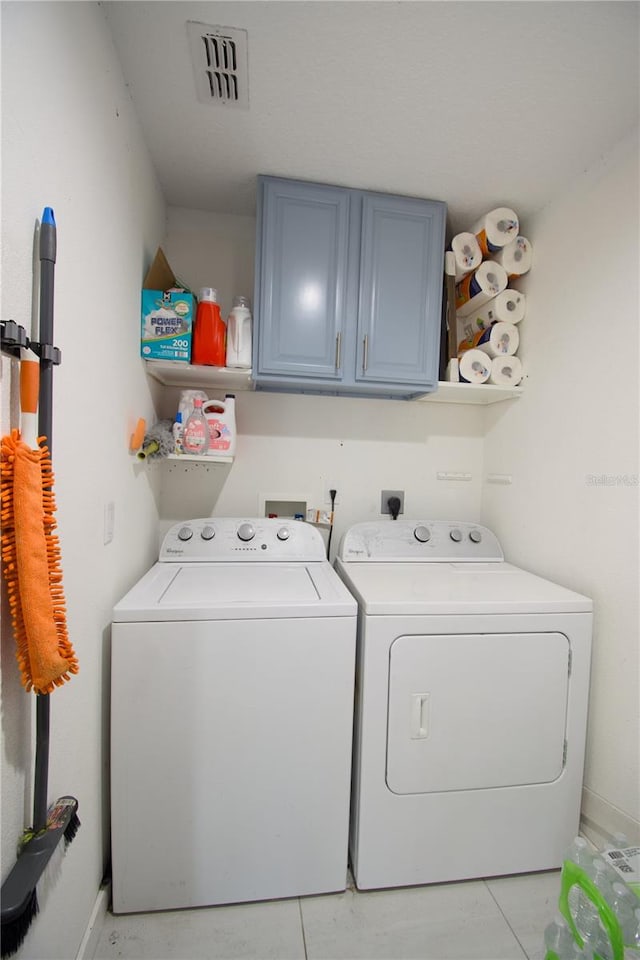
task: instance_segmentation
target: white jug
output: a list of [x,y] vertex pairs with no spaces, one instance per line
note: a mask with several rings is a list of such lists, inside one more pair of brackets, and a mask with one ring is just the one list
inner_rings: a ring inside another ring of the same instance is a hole
[[252,321],[248,297],[235,297],[232,309],[227,322],[227,340],[226,367],[244,368],[250,369],[252,360],[252,338],[251,327]]
[[208,438],[209,442],[207,456],[214,457],[234,457],[236,448],[235,401],[235,394],[226,394],[224,401],[212,399],[207,401],[202,408],[207,422],[209,433]]

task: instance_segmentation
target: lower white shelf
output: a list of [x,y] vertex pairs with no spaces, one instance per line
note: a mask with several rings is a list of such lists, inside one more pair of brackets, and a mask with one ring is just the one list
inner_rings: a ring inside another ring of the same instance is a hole
[[523,387],[510,387],[485,383],[477,384],[454,382],[439,382],[436,391],[417,398],[419,402],[435,402],[484,405],[520,397],[523,392]]
[[170,454],[165,458],[170,461],[183,462],[196,462],[204,464],[219,463],[232,463],[235,457],[231,456],[194,455],[182,454],[178,455]]

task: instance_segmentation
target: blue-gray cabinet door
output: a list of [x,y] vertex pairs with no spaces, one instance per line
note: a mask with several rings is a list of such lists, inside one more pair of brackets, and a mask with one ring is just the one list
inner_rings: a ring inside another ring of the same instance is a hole
[[358,319],[358,345],[355,375],[357,381],[383,381],[395,383],[434,384],[438,377],[446,206],[443,202],[365,193],[363,199]]
[[258,258],[260,277],[257,330],[259,339],[257,357],[258,374],[269,374],[340,379],[342,375],[342,347],[347,273],[350,197],[348,189],[266,177],[261,179],[262,207]]

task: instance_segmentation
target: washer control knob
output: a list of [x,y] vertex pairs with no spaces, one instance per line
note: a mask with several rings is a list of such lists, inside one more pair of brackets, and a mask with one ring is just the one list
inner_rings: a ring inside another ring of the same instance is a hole
[[460,542],[462,539],[462,532],[457,528],[455,528],[450,531],[450,537],[452,541],[456,542]]
[[420,525],[415,528],[414,532],[414,536],[419,542],[424,543],[429,542],[431,535],[429,530],[425,525]]
[[481,531],[473,529],[469,534],[469,538],[472,542],[477,544],[481,542],[482,538]]
[[184,526],[179,529],[178,534],[178,538],[182,541],[186,541],[190,540],[193,535],[193,532],[191,528],[187,526]]
[[278,540],[283,541],[289,540],[290,534],[290,530],[286,527],[281,527],[277,532],[277,536]]
[[255,535],[255,530],[253,526],[249,523],[242,523],[239,527],[237,533],[239,539],[246,542],[252,540]]
[[206,525],[201,532],[201,538],[206,541],[209,541],[213,539],[215,535],[215,531],[214,527],[210,525]]

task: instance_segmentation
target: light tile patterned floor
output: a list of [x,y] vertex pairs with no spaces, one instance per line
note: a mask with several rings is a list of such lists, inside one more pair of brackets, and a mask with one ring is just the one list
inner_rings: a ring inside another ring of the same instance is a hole
[[359,892],[351,885],[344,893],[272,902],[121,916],[107,915],[93,956],[94,960],[266,960],[456,960],[543,960],[543,930],[555,915],[560,885],[559,870],[546,873],[391,890]]

